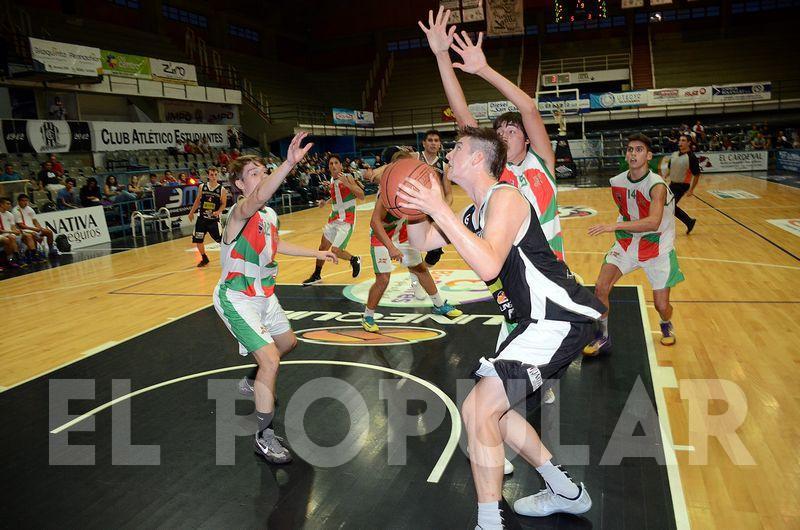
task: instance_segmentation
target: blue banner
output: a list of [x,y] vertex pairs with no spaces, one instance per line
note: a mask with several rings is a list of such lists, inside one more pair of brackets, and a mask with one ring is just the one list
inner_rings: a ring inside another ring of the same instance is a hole
[[791,172],[800,173],[800,149],[782,149],[777,151],[777,169]]
[[611,92],[600,94],[590,94],[590,105],[592,110],[601,110],[628,107],[647,105],[647,91],[632,91],[630,92]]
[[332,108],[333,116],[333,120],[334,124],[341,125],[356,125],[356,117],[354,109]]

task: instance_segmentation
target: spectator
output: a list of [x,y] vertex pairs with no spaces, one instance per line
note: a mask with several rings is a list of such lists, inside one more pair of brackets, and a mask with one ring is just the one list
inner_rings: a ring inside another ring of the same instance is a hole
[[[13,214],[9,211],[11,207],[11,200],[5,197],[0,197],[0,247],[4,248],[7,263],[10,267],[15,268],[27,266],[25,262],[19,255],[19,246],[18,239],[22,239],[22,234],[16,224]],[[30,241],[25,240],[28,249],[35,249],[35,245],[30,235]]]
[[50,119],[55,120],[64,120],[68,119],[66,109],[63,102],[59,96],[55,96],[53,104],[49,107],[49,115]]
[[694,133],[697,140],[700,141],[705,141],[706,135],[705,130],[703,125],[702,125],[700,120],[696,120],[695,124],[692,128],[692,132]]
[[719,151],[721,148],[721,141],[719,133],[715,133],[710,136],[709,142],[709,151]]
[[101,191],[95,177],[89,177],[85,185],[81,187],[79,195],[81,206],[88,207],[101,205]]
[[50,154],[49,159],[52,166],[52,169],[60,179],[63,176],[65,172],[64,166],[57,160],[56,154]]
[[230,157],[231,161],[235,161],[240,155],[240,153],[238,149],[233,149],[231,152]]
[[80,207],[74,195],[74,187],[76,183],[74,179],[69,176],[65,181],[65,188],[59,191],[57,195],[56,200],[58,210],[76,209]]
[[229,127],[227,131],[227,135],[229,144],[229,148],[232,150],[237,150],[241,148],[241,143],[238,132],[235,128]]
[[722,150],[726,151],[730,151],[733,149],[733,145],[731,140],[729,136],[725,135],[723,138],[722,143]]
[[190,142],[186,142],[183,147],[183,153],[187,154],[191,154],[194,153],[195,148],[193,144]]
[[755,136],[751,141],[749,145],[749,150],[763,150],[766,146],[766,142],[762,133],[758,131]]
[[189,182],[189,178],[186,173],[182,172],[181,171],[178,176],[177,180],[179,184],[184,185],[188,184]]
[[119,185],[115,176],[113,175],[108,175],[105,180],[104,193],[105,198],[110,201],[115,203],[136,200],[136,196],[123,187]]
[[64,188],[64,187],[59,178],[53,170],[52,164],[49,160],[43,163],[42,168],[38,175],[38,179],[40,186],[40,190],[47,191],[52,201],[52,194],[57,192]]
[[149,193],[153,192],[155,188],[161,186],[161,182],[158,177],[155,173],[150,173],[148,182],[141,186],[144,193]]
[[144,176],[131,175],[127,187],[127,191],[135,195],[139,199],[143,194],[143,190],[139,183],[140,180],[144,181]]
[[15,171],[13,164],[7,163],[5,165],[5,169],[4,173],[0,177],[0,182],[6,182],[13,181],[24,180],[20,174]]
[[757,125],[753,124],[750,130],[748,131],[747,136],[747,143],[749,144],[756,138],[760,131],[759,130]]
[[207,137],[203,136],[205,137],[202,137],[198,145],[198,152],[202,154],[211,154],[211,150]]
[[382,162],[380,154],[376,154],[378,155],[375,155],[375,161],[372,167],[376,169],[384,165],[383,160]]
[[796,149],[800,148],[800,134],[796,130],[793,134],[792,147]]
[[791,147],[791,143],[786,136],[783,130],[779,130],[776,135],[774,145],[776,149],[782,149]]
[[228,164],[232,161],[231,160],[229,156],[226,152],[225,150],[221,150],[218,156],[218,164],[222,167],[223,167],[227,168]]
[[[18,228],[25,234],[31,235],[37,243],[42,241],[46,238],[48,245],[50,257],[55,257],[60,254],[53,243],[53,232],[49,229],[41,226],[36,216],[35,211],[29,206],[29,197],[25,194],[18,195],[18,203],[13,212],[15,221]],[[37,255],[41,258],[45,257],[41,254]]]

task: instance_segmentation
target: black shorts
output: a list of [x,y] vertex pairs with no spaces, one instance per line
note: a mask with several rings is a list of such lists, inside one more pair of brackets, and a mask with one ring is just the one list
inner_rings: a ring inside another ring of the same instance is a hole
[[218,219],[208,219],[201,216],[197,218],[194,231],[192,237],[192,243],[202,243],[207,233],[212,237],[212,239],[218,243],[221,241],[220,225]]

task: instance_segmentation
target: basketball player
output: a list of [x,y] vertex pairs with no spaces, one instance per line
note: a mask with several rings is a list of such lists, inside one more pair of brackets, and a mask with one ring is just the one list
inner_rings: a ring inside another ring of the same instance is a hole
[[[375,282],[370,288],[361,326],[368,332],[378,333],[380,330],[374,319],[374,313],[385,291],[389,284],[391,273],[394,268],[392,261],[396,261],[406,266],[411,274],[416,278],[419,285],[430,298],[434,305],[434,313],[454,318],[463,315],[462,311],[453,306],[441,298],[434,281],[418,250],[408,244],[407,226],[406,219],[396,217],[387,211],[378,197],[371,218],[370,249],[375,277]],[[414,158],[408,151],[399,150],[390,160],[394,162],[402,158]]]
[[[670,289],[685,278],[679,268],[674,245],[674,220],[675,200],[664,179],[649,169],[648,162],[652,159],[651,142],[647,136],[637,133],[629,137],[625,154],[630,169],[610,179],[612,195],[619,211],[617,222],[613,224],[591,226],[587,232],[592,236],[610,232],[615,234],[616,242],[606,255],[595,285],[595,295],[608,307],[609,294],[615,283],[624,275],[639,269],[643,269],[653,289],[654,305],[661,318],[661,345],[673,345],[676,340],[671,321],[673,309],[669,301]],[[611,349],[611,340],[608,333],[608,310],[600,320],[600,327],[594,340],[583,349],[586,356],[595,356]]]
[[[429,165],[434,168],[442,184],[442,188],[447,204],[452,205],[453,200],[452,193],[452,188],[450,180],[446,178],[447,168],[447,163],[441,151],[442,146],[440,133],[436,129],[432,129],[425,132],[425,137],[423,141],[423,150],[417,154],[418,159],[425,162]],[[435,249],[426,253],[425,262],[431,267],[435,266],[439,261],[444,252],[443,249]]]
[[[27,194],[18,194],[17,205],[12,211],[17,226],[24,236],[32,239],[38,244],[46,239],[48,245],[50,258],[54,258],[60,256],[59,252],[54,244],[54,234],[49,228],[41,226],[34,210],[29,204],[30,200]],[[36,261],[41,262],[46,261],[46,257],[37,250],[29,250],[29,261]]]
[[448,157],[449,178],[464,189],[473,202],[459,219],[442,199],[438,183],[432,178],[430,188],[414,186],[407,180],[396,196],[400,206],[422,210],[434,220],[408,225],[411,244],[420,249],[433,248],[452,243],[463,259],[483,281],[502,281],[503,291],[496,299],[505,315],[518,325],[492,354],[482,358],[474,374],[478,381],[462,405],[472,470],[478,501],[478,528],[485,530],[502,528],[501,498],[504,457],[503,442],[523,456],[542,476],[548,488],[534,495],[517,500],[513,509],[518,513],[530,516],[544,516],[559,512],[579,514],[590,510],[591,500],[583,484],[575,484],[567,473],[553,462],[553,457],[534,429],[516,409],[538,393],[544,379],[558,377],[580,353],[583,346],[590,340],[592,324],[606,308],[590,292],[577,283],[565,264],[555,258],[532,205],[512,184],[497,182],[505,167],[506,145],[495,130],[465,127]]
[[205,252],[204,239],[207,232],[215,242],[219,243],[221,239],[219,224],[220,217],[227,204],[227,190],[218,180],[218,169],[212,166],[207,169],[208,182],[201,184],[197,197],[188,215],[188,219],[191,223],[195,213],[200,207],[200,211],[191,240],[197,245],[201,260],[196,267],[205,267],[210,261]]
[[682,197],[691,197],[700,177],[700,168],[698,160],[692,149],[693,142],[688,134],[680,134],[677,151],[673,152],[669,160],[669,173],[668,177],[670,190],[675,198],[675,217],[685,224],[687,228],[687,235],[691,233],[697,221],[677,206]]
[[[0,197],[0,244],[5,252],[6,260],[9,266],[13,268],[26,267],[27,265],[21,257],[19,253],[20,245],[22,238],[22,234],[16,225],[13,214],[9,211],[11,207],[11,200],[5,197]],[[27,242],[28,248],[36,248],[32,240],[32,236],[28,235],[29,242]]]
[[[321,208],[330,202],[332,210],[327,223],[324,228],[319,250],[324,251],[330,249],[340,259],[347,260],[352,268],[352,277],[356,277],[360,274],[361,266],[361,258],[350,254],[345,250],[353,232],[356,216],[356,199],[364,199],[365,195],[364,191],[355,179],[350,175],[343,172],[341,160],[338,155],[333,154],[329,157],[328,166],[330,177],[329,188],[330,198],[326,200],[321,200],[317,203]],[[310,277],[303,281],[304,287],[321,282],[321,270],[326,260],[318,259],[314,271]]]
[[292,456],[271,427],[275,409],[275,384],[281,357],[296,346],[296,338],[274,292],[277,270],[276,253],[297,256],[306,256],[336,262],[337,256],[332,251],[315,251],[279,240],[277,213],[265,205],[297,162],[303,158],[312,145],[300,146],[307,133],[297,133],[290,144],[285,162],[269,176],[263,162],[255,156],[241,156],[231,164],[231,184],[242,191],[243,199],[232,207],[223,230],[221,242],[221,256],[222,274],[214,293],[214,306],[225,324],[240,344],[239,350],[242,355],[252,353],[258,365],[254,386],[255,403],[258,428],[255,438],[255,451],[269,462],[279,464],[291,462]]

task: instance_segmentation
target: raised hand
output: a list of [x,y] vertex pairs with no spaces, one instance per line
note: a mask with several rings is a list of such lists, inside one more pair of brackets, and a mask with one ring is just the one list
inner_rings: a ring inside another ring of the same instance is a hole
[[477,41],[474,45],[466,31],[462,31],[461,36],[454,34],[453,36],[456,43],[451,44],[451,48],[461,57],[462,63],[453,63],[453,68],[457,68],[465,72],[472,74],[476,74],[488,65],[485,55],[481,47],[482,46],[483,32],[479,33]]
[[419,26],[425,34],[428,40],[431,50],[434,54],[438,53],[447,52],[451,46],[453,41],[453,36],[456,30],[456,26],[451,26],[448,31],[446,27],[451,13],[449,10],[445,11],[441,5],[434,21],[433,11],[429,10],[428,22],[429,26],[425,26],[422,21],[418,21]]
[[308,136],[308,132],[300,132],[295,135],[290,143],[287,153],[286,161],[290,164],[294,165],[301,161],[313,146],[313,143],[308,143],[305,147],[301,148],[300,145],[304,139]]

